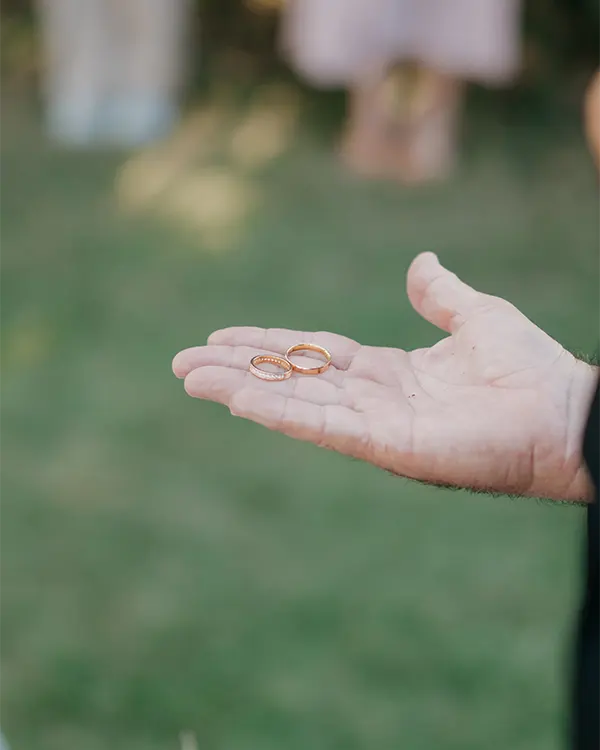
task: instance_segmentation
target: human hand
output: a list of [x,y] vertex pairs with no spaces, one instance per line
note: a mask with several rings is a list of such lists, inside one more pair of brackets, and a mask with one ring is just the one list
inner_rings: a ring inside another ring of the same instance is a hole
[[[250,419],[276,431],[368,461],[399,475],[431,483],[558,499],[585,500],[590,488],[581,457],[581,438],[596,377],[595,369],[574,357],[505,300],[475,291],[441,266],[433,253],[423,253],[414,260],[408,272],[407,289],[412,306],[422,317],[449,334],[432,347],[408,352],[400,349],[365,346],[339,335],[246,327],[225,329],[211,334],[207,346],[183,350],[174,358],[173,369],[190,396],[227,404],[232,414]],[[290,345],[300,342],[318,343],[332,353],[332,366],[319,376],[296,375],[283,382],[262,382],[247,371],[250,359],[258,353],[284,354]]]

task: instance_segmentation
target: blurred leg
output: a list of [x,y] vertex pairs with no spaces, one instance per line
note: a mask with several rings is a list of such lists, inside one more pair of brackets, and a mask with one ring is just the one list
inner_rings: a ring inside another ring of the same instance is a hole
[[106,128],[113,140],[124,145],[135,146],[167,135],[177,120],[179,113],[179,101],[186,58],[185,32],[189,7],[188,0],[111,0],[113,13],[114,34],[118,42],[118,51],[113,62],[113,89],[107,116]]
[[341,145],[341,155],[344,162],[351,170],[361,175],[377,177],[384,176],[387,172],[387,163],[389,156],[390,112],[388,78],[384,71],[378,71],[365,78],[348,92],[348,113]]
[[110,51],[107,47],[106,5],[104,0],[39,0],[39,8],[45,61],[42,80],[47,131],[51,138],[68,145],[85,145],[91,143],[95,137],[98,117],[106,87]]
[[464,93],[464,84],[454,77],[423,67],[419,74],[419,80],[410,104],[408,123],[405,129],[405,156],[398,175],[403,180],[409,182],[424,182],[444,179],[450,175],[456,165],[458,146],[458,136]]

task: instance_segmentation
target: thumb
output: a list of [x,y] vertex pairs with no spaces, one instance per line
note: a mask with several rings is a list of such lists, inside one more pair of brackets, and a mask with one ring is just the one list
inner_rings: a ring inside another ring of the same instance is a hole
[[481,306],[483,295],[464,283],[454,274],[443,267],[434,253],[428,252],[418,255],[412,262],[407,275],[407,291],[409,299],[415,311],[432,324],[449,333],[455,332],[476,309]]
[[600,72],[597,72],[589,85],[586,93],[585,108],[585,118],[587,137],[597,165],[600,169]]

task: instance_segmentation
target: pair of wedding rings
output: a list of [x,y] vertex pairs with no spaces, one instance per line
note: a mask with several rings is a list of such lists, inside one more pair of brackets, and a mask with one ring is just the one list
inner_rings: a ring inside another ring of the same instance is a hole
[[[254,356],[251,360],[249,367],[250,372],[259,379],[270,381],[282,381],[290,378],[293,372],[305,375],[317,375],[327,370],[331,363],[331,354],[324,348],[315,344],[301,343],[290,347],[284,357],[267,354]],[[305,351],[320,354],[325,360],[322,364],[315,366],[302,366],[290,361],[290,355]],[[260,367],[261,364],[274,364],[279,370],[274,372],[266,370]]]

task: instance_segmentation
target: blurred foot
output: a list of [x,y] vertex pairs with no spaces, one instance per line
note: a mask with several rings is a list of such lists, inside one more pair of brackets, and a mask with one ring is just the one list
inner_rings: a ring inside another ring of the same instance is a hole
[[339,158],[345,167],[359,177],[375,179],[389,177],[389,147],[385,137],[367,137],[363,134],[349,132],[342,138],[338,150]]
[[460,82],[426,71],[414,95],[401,136],[402,143],[401,154],[394,166],[397,178],[407,184],[421,184],[447,180],[454,172],[458,158],[458,128],[463,90]]
[[388,178],[390,154],[395,145],[390,141],[390,127],[391,117],[389,76],[382,72],[349,92],[349,109],[346,127],[338,150],[341,161],[350,171],[362,177],[373,178]]
[[415,185],[447,181],[454,173],[457,163],[457,157],[454,143],[443,117],[433,114],[409,132],[402,154],[395,164],[395,175],[398,180],[407,185]]
[[433,71],[407,68],[392,72],[385,77],[352,92],[348,123],[339,151],[341,160],[349,170],[362,177],[393,180],[409,186],[446,180],[453,174],[457,160],[457,128],[462,98],[462,87],[459,82]]

